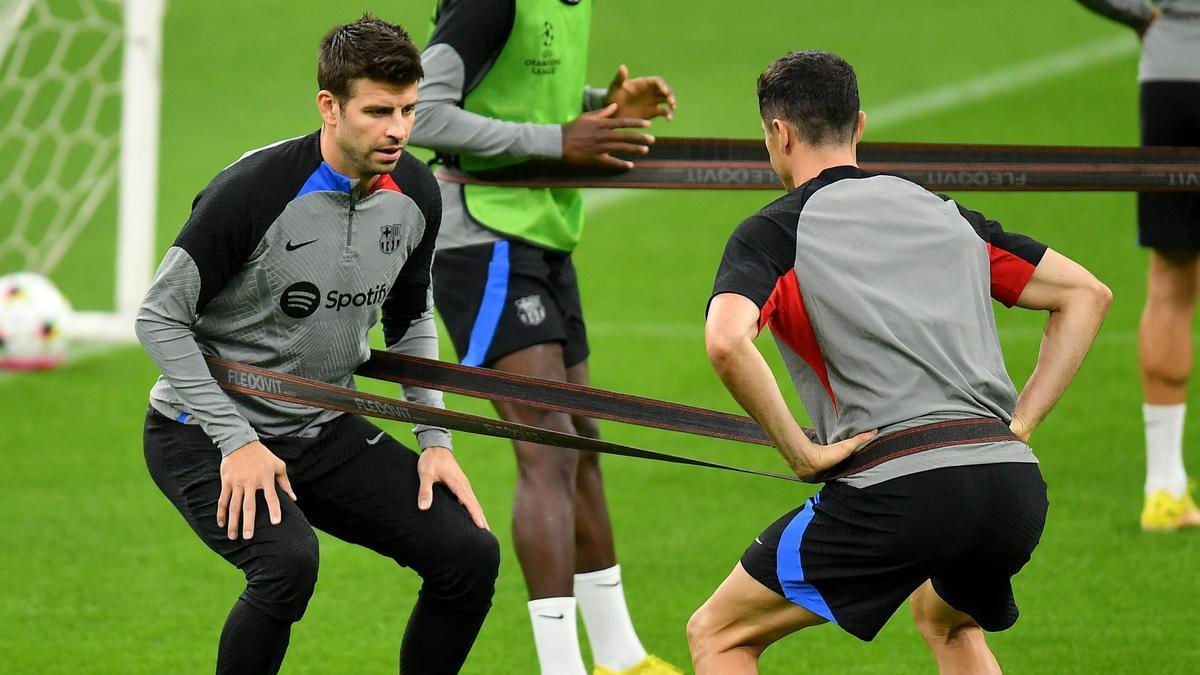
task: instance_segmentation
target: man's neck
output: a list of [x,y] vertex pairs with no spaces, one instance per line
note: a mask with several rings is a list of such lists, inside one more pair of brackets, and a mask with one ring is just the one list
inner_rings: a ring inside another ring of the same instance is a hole
[[803,147],[793,154],[791,163],[793,183],[786,186],[789,191],[815,177],[828,168],[839,166],[853,166],[857,167],[856,144],[844,146]]
[[320,150],[323,161],[336,172],[350,179],[356,193],[365,194],[371,190],[379,178],[380,174],[371,174],[367,176],[362,176],[352,171],[350,163],[346,161],[327,127],[322,126],[319,138]]

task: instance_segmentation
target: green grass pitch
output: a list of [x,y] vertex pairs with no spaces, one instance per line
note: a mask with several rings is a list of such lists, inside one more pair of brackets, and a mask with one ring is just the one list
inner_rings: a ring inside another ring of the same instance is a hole
[[[619,63],[668,78],[680,98],[676,122],[654,124],[657,135],[758,137],[754,79],[771,59],[795,47],[838,51],[858,68],[870,141],[1136,144],[1135,37],[1066,1],[905,2],[609,0],[595,3],[590,72],[593,84],[606,84]],[[0,673],[210,673],[222,620],[242,585],[241,575],[202,546],[148,478],[141,455],[140,423],[155,369],[139,348],[131,346],[73,360],[53,373],[0,376]],[[1001,664],[1011,673],[1199,672],[1200,533],[1153,537],[1138,530],[1143,458],[1134,337],[1144,289],[1145,253],[1135,248],[1133,196],[1126,194],[963,194],[962,201],[1084,263],[1115,290],[1114,308],[1075,384],[1033,439],[1051,492],[1048,527],[1033,560],[1015,581],[1023,616],[1013,630],[989,638]],[[593,347],[592,372],[597,386],[736,411],[706,363],[702,343],[702,313],[719,255],[730,229],[774,194],[652,191],[606,195],[596,191],[577,261]],[[175,0],[166,15],[158,249],[167,248],[199,188],[243,151],[315,129],[315,44],[328,26],[356,18],[359,6],[310,0],[209,3]],[[688,663],[683,625],[760,529],[811,494],[812,487],[612,457],[605,461],[608,495],[632,614],[647,648],[676,664]],[[307,616],[294,630],[284,673],[381,673],[394,671],[399,639],[417,588],[417,576],[369,552],[322,535],[321,577]],[[536,663],[509,524],[514,468],[506,441],[459,435],[458,450],[505,552],[494,607],[467,665],[469,674],[533,673]],[[935,669],[904,608],[870,646],[825,625],[785,640],[765,654],[764,672],[920,673]],[[609,439],[758,467],[783,468],[770,450],[605,424]],[[1035,361],[1042,316],[998,308],[1001,334],[1013,380],[1023,383]],[[364,8],[409,26],[420,45],[427,39],[432,0],[364,4]],[[109,272],[80,265],[58,270],[61,284],[80,286]],[[1200,471],[1200,425],[1191,424],[1185,437],[1193,471]],[[450,396],[454,408],[487,413],[482,403]],[[1103,58],[1081,48],[1111,44],[1114,54]]]

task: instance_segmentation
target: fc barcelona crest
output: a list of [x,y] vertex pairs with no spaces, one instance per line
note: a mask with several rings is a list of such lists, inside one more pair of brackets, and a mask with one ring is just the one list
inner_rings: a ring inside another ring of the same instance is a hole
[[514,303],[516,307],[519,320],[524,324],[528,326],[534,326],[539,325],[546,319],[546,310],[540,295],[535,294],[516,299]]
[[400,236],[401,224],[394,224],[381,226],[381,236],[379,242],[379,246],[382,253],[390,255],[400,247]]

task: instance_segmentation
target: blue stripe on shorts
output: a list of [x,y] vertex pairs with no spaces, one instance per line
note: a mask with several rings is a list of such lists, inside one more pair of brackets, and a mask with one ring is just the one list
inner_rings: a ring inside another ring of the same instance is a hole
[[815,513],[813,507],[819,500],[819,496],[815,496],[806,502],[804,507],[786,527],[779,540],[776,555],[776,572],[785,597],[792,602],[836,624],[837,622],[824,599],[811,583],[807,582],[804,575],[801,551],[802,538]]
[[509,241],[501,240],[494,243],[493,256],[489,264],[483,299],[471,331],[467,353],[460,363],[469,366],[481,366],[485,360],[503,311],[508,289],[509,269]]

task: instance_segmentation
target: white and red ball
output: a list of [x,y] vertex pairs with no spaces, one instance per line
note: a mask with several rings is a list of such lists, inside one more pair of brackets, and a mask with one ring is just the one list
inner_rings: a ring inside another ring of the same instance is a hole
[[0,277],[0,369],[37,370],[54,367],[64,359],[66,352],[66,341],[63,334],[63,326],[70,316],[71,306],[49,279],[34,273],[20,272]]

